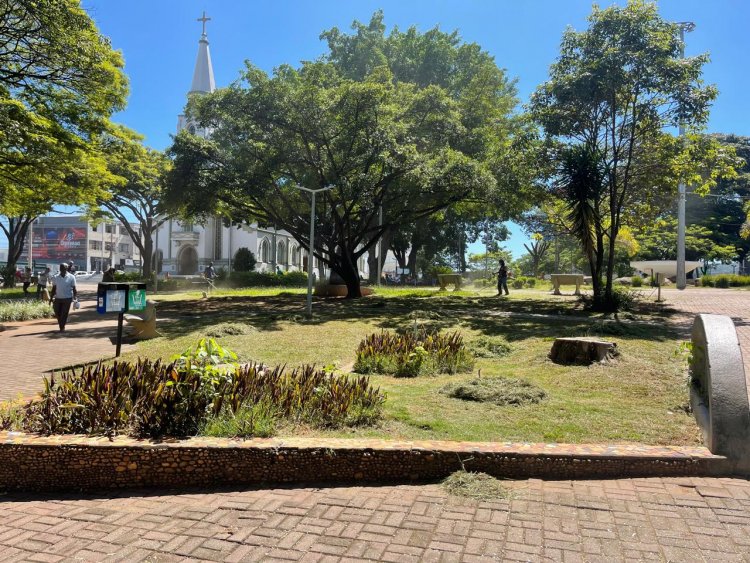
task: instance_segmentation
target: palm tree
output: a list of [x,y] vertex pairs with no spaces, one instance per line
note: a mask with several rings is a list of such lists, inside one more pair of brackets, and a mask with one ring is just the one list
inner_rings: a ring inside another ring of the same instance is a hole
[[613,302],[612,296],[604,295],[601,276],[604,263],[604,239],[606,230],[603,224],[602,206],[606,193],[604,182],[605,172],[602,161],[594,150],[584,145],[572,145],[562,149],[554,187],[557,194],[567,205],[567,217],[571,224],[571,232],[578,240],[587,258],[591,270],[594,299],[594,308],[598,310],[608,310],[612,308]]

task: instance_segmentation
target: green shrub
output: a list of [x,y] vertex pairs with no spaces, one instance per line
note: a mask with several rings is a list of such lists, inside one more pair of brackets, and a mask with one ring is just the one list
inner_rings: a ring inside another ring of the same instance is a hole
[[415,330],[408,331],[400,334],[388,331],[372,334],[362,340],[356,352],[354,371],[360,373],[375,373],[390,374],[400,377],[413,377],[429,374],[467,372],[473,368],[474,358],[464,344],[463,339],[459,332],[443,334],[420,327]]
[[257,262],[255,255],[246,247],[240,247],[235,254],[233,263],[234,271],[239,272],[250,272],[254,270]]
[[493,337],[481,336],[470,343],[469,347],[474,356],[484,358],[498,358],[506,356],[512,351],[511,345],[502,337]]
[[233,287],[305,287],[307,284],[307,273],[299,271],[292,271],[279,274],[274,273],[256,272],[232,272],[228,281],[229,285]]
[[525,282],[527,288],[534,288],[536,285],[536,278],[532,277],[528,277]]
[[223,409],[219,415],[207,419],[199,434],[209,436],[239,438],[262,437],[269,437],[274,435],[280,418],[280,413],[270,401],[263,401],[252,405],[242,405],[235,414],[229,409]]
[[500,406],[509,405],[521,405],[539,402],[546,397],[546,392],[527,381],[511,378],[492,377],[494,378],[481,378],[462,383],[452,384],[442,388],[440,392],[450,397],[463,400],[492,403]]
[[[370,385],[368,378],[336,375],[306,365],[287,373],[283,367],[270,368],[259,364],[238,365],[235,361],[236,355],[210,340],[203,340],[169,364],[140,359],[137,363],[117,362],[111,365],[99,364],[65,372],[44,380],[44,391],[27,406],[24,423],[25,430],[47,434],[57,433],[112,434],[126,432],[136,437],[192,436],[202,429],[214,431],[223,425],[235,432],[242,430],[265,431],[270,428],[268,418],[282,418],[292,422],[324,427],[370,423],[380,417],[384,395]],[[210,419],[219,419],[214,425]]]
[[515,289],[523,289],[523,288],[525,284],[525,278],[516,278],[511,281],[511,286]]
[[0,301],[0,322],[14,322],[53,317],[54,313],[50,305],[46,302],[38,300],[17,300],[4,300]]
[[643,278],[640,276],[633,276],[631,282],[632,287],[642,287],[643,283]]
[[125,272],[121,273],[115,273],[115,281],[120,283],[133,282],[143,282],[144,278],[140,272]]
[[721,288],[750,286],[750,276],[733,274],[721,274],[717,275],[706,275],[700,278],[700,285],[708,287],[717,287]]
[[0,431],[17,431],[23,429],[23,425],[26,403],[21,399],[13,401],[6,401],[0,402]]
[[615,311],[629,311],[633,309],[638,298],[640,297],[638,293],[626,288],[615,286],[617,287],[613,287],[613,295]]

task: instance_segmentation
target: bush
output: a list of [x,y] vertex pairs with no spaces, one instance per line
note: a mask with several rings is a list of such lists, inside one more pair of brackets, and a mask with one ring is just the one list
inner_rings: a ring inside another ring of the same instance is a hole
[[131,282],[144,282],[144,278],[140,272],[124,272],[122,273],[116,273],[114,278],[116,282],[122,283]]
[[526,287],[530,288],[534,288],[536,285],[536,278],[532,277],[530,277],[526,279]]
[[269,401],[263,401],[252,405],[243,405],[235,414],[228,409],[224,409],[219,415],[208,419],[200,432],[201,435],[208,436],[238,438],[261,437],[269,437],[274,435],[280,418],[278,409]]
[[525,284],[525,278],[516,278],[511,281],[511,286],[515,289],[523,289],[523,288]]
[[137,363],[117,362],[111,365],[99,364],[50,376],[39,398],[30,402],[25,414],[24,426],[26,430],[45,434],[58,433],[113,434],[125,432],[137,437],[192,436],[202,429],[233,428],[232,432],[251,429],[265,432],[269,428],[268,417],[324,427],[370,423],[380,416],[384,395],[370,386],[368,378],[336,375],[306,365],[287,373],[283,367],[270,368],[259,364],[237,365],[235,353],[222,348],[212,340],[201,340],[195,349],[190,349],[169,364],[140,359]]
[[639,293],[622,287],[613,287],[614,311],[628,311],[633,309],[636,301],[639,297]]
[[0,301],[0,322],[9,322],[22,321],[45,318],[49,318],[55,316],[51,307],[47,302],[36,300],[17,300],[6,300]]
[[643,278],[640,276],[633,276],[631,281],[632,287],[642,287],[643,283]]
[[733,274],[721,274],[717,275],[706,275],[700,278],[701,286],[725,288],[732,287],[741,287],[750,286],[750,276]]
[[481,378],[462,383],[449,385],[443,388],[440,392],[450,397],[463,400],[492,403],[499,406],[510,405],[520,405],[534,403],[538,403],[547,396],[545,391],[524,380],[496,377],[494,378]]
[[360,344],[356,352],[354,371],[360,373],[374,373],[391,374],[397,377],[413,377],[429,374],[467,372],[473,368],[474,358],[465,346],[462,337],[459,332],[444,334],[426,329],[422,327],[402,334],[385,331],[367,336]]
[[255,255],[246,247],[240,247],[235,254],[233,263],[234,271],[239,272],[253,272],[257,262]]
[[307,284],[307,273],[299,271],[292,271],[279,274],[275,273],[253,272],[232,272],[228,281],[230,286],[235,287],[305,287]]

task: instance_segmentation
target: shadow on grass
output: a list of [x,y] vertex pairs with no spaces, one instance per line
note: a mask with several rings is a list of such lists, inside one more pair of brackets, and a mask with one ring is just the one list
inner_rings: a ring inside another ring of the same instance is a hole
[[313,305],[313,319],[304,317],[305,294],[283,293],[273,296],[222,296],[203,299],[159,303],[157,316],[168,316],[171,322],[160,324],[159,330],[167,337],[203,331],[220,322],[241,322],[250,324],[260,331],[280,331],[287,322],[320,326],[332,321],[369,321],[384,329],[405,329],[418,321],[441,330],[464,326],[488,335],[503,335],[509,340],[519,341],[529,338],[571,336],[598,336],[611,338],[668,340],[677,337],[677,331],[665,322],[675,311],[657,303],[639,302],[634,312],[623,315],[629,321],[642,319],[652,324],[617,321],[586,309],[578,299],[506,299],[493,296],[463,296],[431,292],[422,290],[400,296],[375,296],[354,300],[335,298],[315,299]]

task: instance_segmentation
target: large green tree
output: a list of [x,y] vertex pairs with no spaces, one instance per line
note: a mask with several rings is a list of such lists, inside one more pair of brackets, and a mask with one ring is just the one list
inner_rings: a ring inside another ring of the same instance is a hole
[[[50,210],[55,203],[77,205],[94,202],[109,179],[98,139],[108,126],[111,113],[124,107],[127,90],[121,54],[114,50],[76,0],[6,0],[0,4],[0,164],[0,216],[6,217],[4,230],[9,242],[8,270],[13,270],[24,243],[28,226],[35,216]],[[5,276],[8,284],[12,276]]]
[[[515,105],[514,88],[491,58],[476,45],[462,45],[456,35],[433,30],[421,36],[414,28],[402,35],[397,29],[386,39],[381,14],[376,14],[368,27],[355,23],[356,34],[346,36],[334,29],[323,34],[330,46],[330,54],[319,61],[302,63],[299,69],[281,65],[271,77],[249,65],[240,82],[227,89],[192,99],[187,109],[200,124],[213,132],[207,141],[183,132],[177,136],[171,150],[175,164],[170,183],[170,198],[187,216],[220,212],[245,221],[255,219],[287,229],[305,248],[309,248],[309,199],[296,186],[314,189],[333,187],[319,196],[314,253],[346,282],[350,298],[360,296],[357,262],[386,233],[412,224],[460,202],[480,202],[515,196],[521,191],[510,189],[516,176],[506,162],[512,161],[516,119],[510,114]],[[392,52],[378,45],[403,44]],[[366,37],[372,36],[375,46],[367,44]],[[377,218],[382,208],[383,222]]]
[[[115,179],[97,203],[124,226],[135,246],[139,249],[142,259],[141,267],[143,276],[148,280],[156,262],[154,258],[154,235],[161,226],[172,217],[164,208],[164,194],[166,178],[171,162],[162,152],[151,149],[142,144],[142,136],[122,126],[117,126],[103,139],[104,149],[108,163],[108,167]],[[132,224],[133,218],[137,224],[137,229]]]
[[614,308],[613,285],[617,239],[628,212],[656,195],[658,201],[675,192],[679,179],[697,186],[698,191],[709,189],[722,173],[731,173],[731,155],[716,152],[705,138],[691,139],[683,143],[666,134],[664,129],[682,124],[690,131],[698,131],[707,121],[710,104],[717,95],[717,89],[703,84],[701,77],[708,55],[683,58],[678,25],[660,18],[655,3],[632,0],[624,7],[594,8],[585,31],[565,30],[558,59],[550,68],[550,79],[538,88],[531,100],[532,113],[551,141],[564,147],[550,152],[558,161],[558,186],[573,177],[591,182],[586,189],[568,189],[571,212],[578,213],[579,224],[575,230],[588,257],[603,261],[602,270],[606,280],[602,293],[594,295],[596,306],[605,309]]

